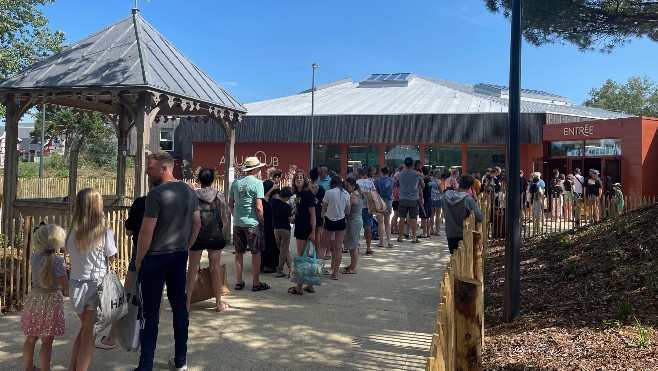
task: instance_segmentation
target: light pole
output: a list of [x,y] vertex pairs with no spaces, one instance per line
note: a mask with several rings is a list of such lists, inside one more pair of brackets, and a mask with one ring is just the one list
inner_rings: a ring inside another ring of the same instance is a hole
[[310,168],[312,169],[314,165],[314,93],[315,89],[314,80],[315,71],[318,66],[315,62],[312,65],[312,74],[311,105],[311,129],[310,152]]

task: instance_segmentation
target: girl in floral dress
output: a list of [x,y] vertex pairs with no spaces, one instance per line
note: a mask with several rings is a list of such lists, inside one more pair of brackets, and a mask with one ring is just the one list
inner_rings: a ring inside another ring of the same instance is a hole
[[39,370],[33,363],[33,359],[36,342],[40,339],[41,343],[39,358],[39,365],[41,370],[50,370],[53,340],[55,336],[63,336],[65,329],[63,295],[68,295],[69,284],[63,258],[55,253],[65,245],[66,233],[61,227],[51,224],[43,224],[34,229],[33,238],[32,255],[30,259],[32,284],[32,290],[27,296],[21,318],[21,327],[26,337],[23,349],[23,366],[26,371]]

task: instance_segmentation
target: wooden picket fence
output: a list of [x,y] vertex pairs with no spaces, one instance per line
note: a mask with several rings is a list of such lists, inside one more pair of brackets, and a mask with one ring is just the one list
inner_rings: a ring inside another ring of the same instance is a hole
[[[461,370],[482,370],[482,354],[484,338],[484,286],[483,252],[487,236],[487,223],[475,223],[475,216],[472,215],[464,221],[464,240],[460,242],[460,246],[451,257],[443,274],[443,279],[440,285],[440,302],[437,312],[437,332],[433,334],[432,341],[426,367],[426,371]],[[477,202],[484,214],[484,220],[488,220],[490,207],[488,199],[482,198]]]
[[[71,220],[71,215],[56,215],[45,217],[21,217],[11,220],[5,224],[5,229],[8,233],[1,235],[0,248],[0,254],[2,258],[0,283],[2,286],[0,292],[0,307],[3,312],[21,306],[31,287],[31,270],[29,262],[32,253],[31,248],[32,235],[34,228],[42,222],[59,225],[65,229],[69,227]],[[117,247],[117,254],[114,265],[115,271],[121,276],[126,273],[131,254],[131,240],[125,233],[125,221],[127,217],[127,210],[105,212],[105,225],[113,230]],[[64,251],[59,251],[55,253],[65,256]],[[67,264],[69,259],[65,257]]]
[[[54,178],[34,179],[18,178],[17,199],[32,199],[43,198],[47,199],[58,198],[62,198],[68,196],[68,178]],[[104,195],[112,195],[116,194],[116,179],[104,178],[84,178],[80,177],[77,181],[76,191],[86,188],[94,188]],[[132,197],[134,188],[134,178],[127,178],[125,195]],[[219,176],[213,183],[213,187],[223,192],[223,177]],[[195,184],[195,179],[182,179],[182,181],[192,186]],[[3,180],[0,177],[0,189],[2,189]]]
[[[587,205],[582,198],[565,199],[565,197],[554,197],[548,194],[539,201],[530,203],[529,208],[525,207],[523,200],[521,202],[522,207],[520,220],[521,226],[520,231],[522,239],[529,238],[534,236],[566,231],[574,228],[588,225],[594,223],[596,218],[595,210],[593,205]],[[494,206],[492,210],[491,227],[491,238],[505,238],[505,207]],[[599,204],[599,220],[605,220],[618,215],[617,201],[615,197],[606,195],[601,198]],[[658,196],[651,197],[629,196],[624,196],[624,212],[638,208],[642,206],[658,202]]]

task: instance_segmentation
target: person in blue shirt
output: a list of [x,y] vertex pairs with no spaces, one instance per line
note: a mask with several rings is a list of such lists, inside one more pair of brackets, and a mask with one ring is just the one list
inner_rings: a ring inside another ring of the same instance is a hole
[[328,169],[326,165],[320,165],[317,167],[318,171],[318,178],[316,182],[319,185],[325,190],[323,191],[328,191],[330,188],[330,184],[331,178],[328,174]]
[[[386,236],[388,242],[386,246],[392,249],[391,238],[391,219],[393,195],[393,190],[395,181],[390,175],[390,170],[388,166],[385,166],[380,169],[381,176],[374,181],[375,188],[386,205],[386,213],[377,214],[378,224],[380,226],[384,225]],[[383,240],[384,234],[380,232],[380,237],[378,247],[384,247]]]

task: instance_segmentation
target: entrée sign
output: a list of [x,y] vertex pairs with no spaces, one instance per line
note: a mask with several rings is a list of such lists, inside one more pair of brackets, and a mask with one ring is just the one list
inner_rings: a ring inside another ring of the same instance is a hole
[[574,127],[568,128],[564,128],[563,130],[564,136],[584,136],[586,137],[594,134],[594,126],[590,125],[585,125],[583,126]]

